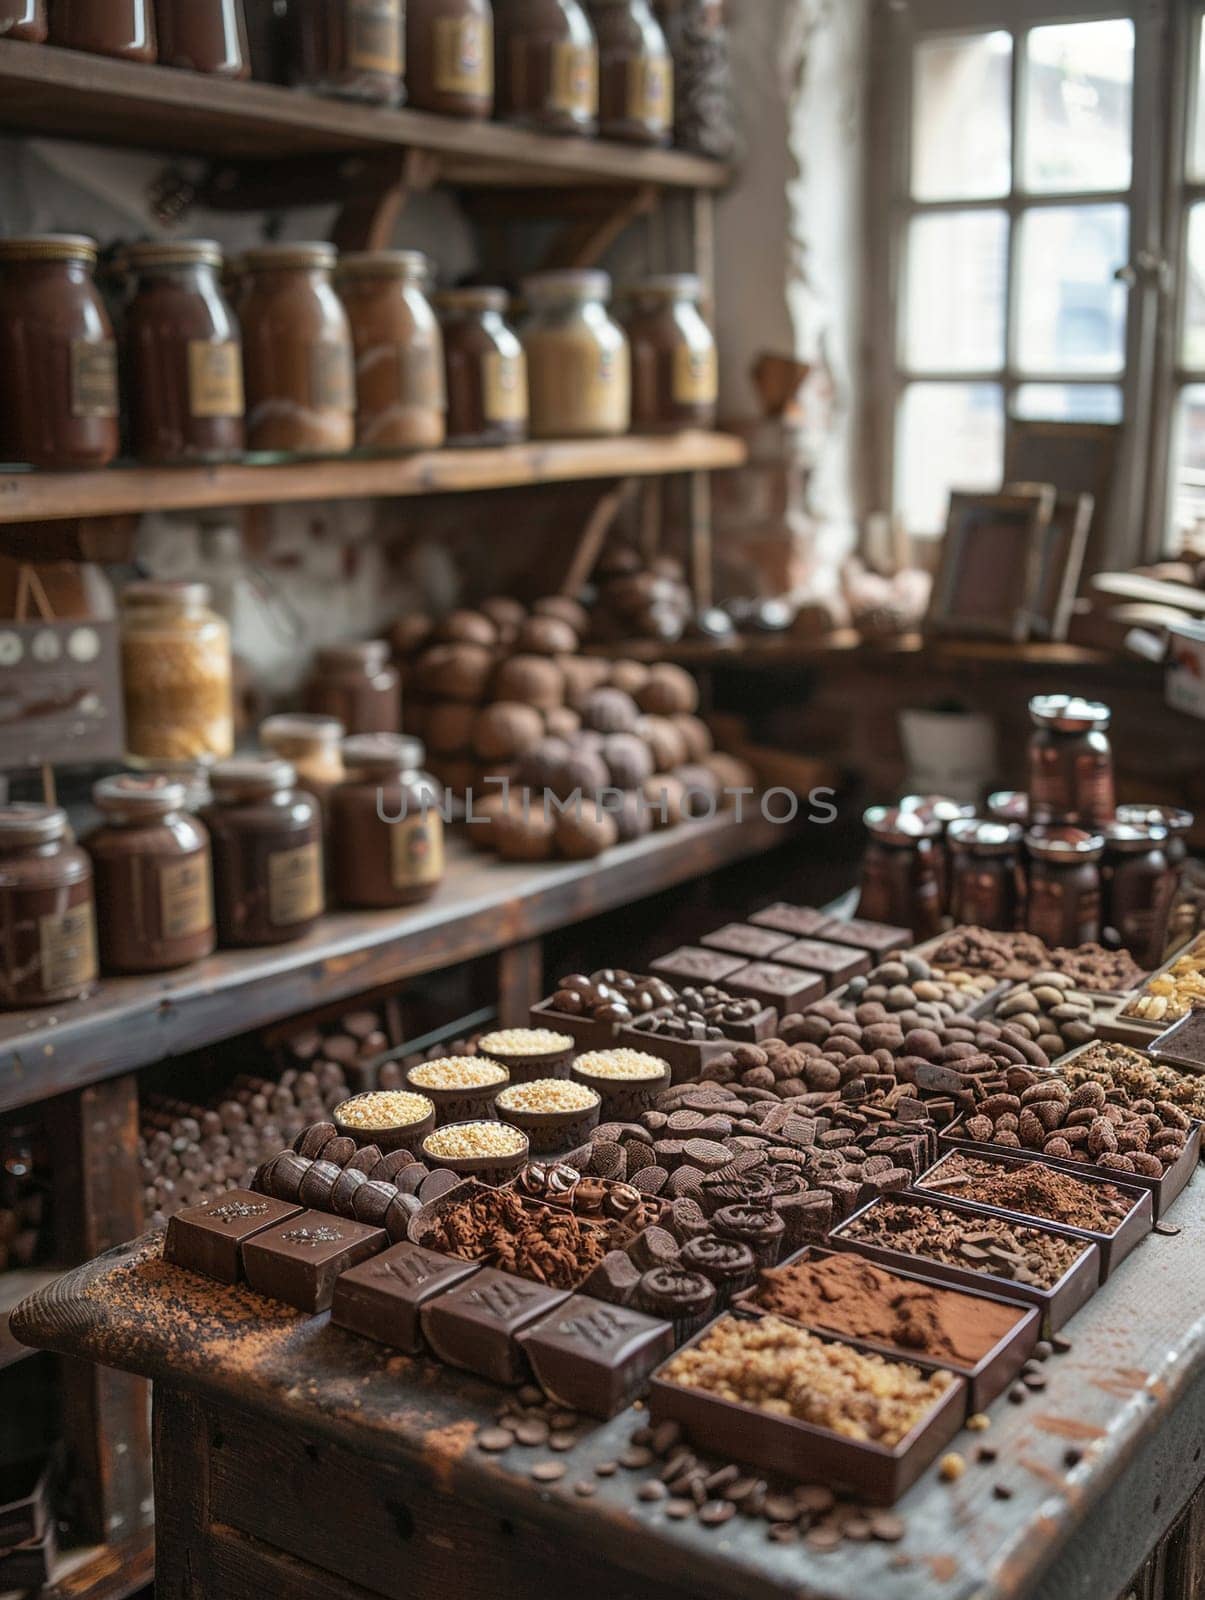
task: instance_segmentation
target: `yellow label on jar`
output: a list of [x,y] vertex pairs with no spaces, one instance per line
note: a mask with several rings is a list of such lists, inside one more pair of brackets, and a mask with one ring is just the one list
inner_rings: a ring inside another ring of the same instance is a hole
[[204,932],[213,926],[213,915],[210,866],[207,853],[203,851],[187,859],[164,866],[160,872],[160,907],[164,939],[180,939]]
[[446,404],[444,368],[442,352],[438,352],[429,344],[398,346],[397,353],[399,368],[399,397],[403,406],[442,410]]
[[598,106],[598,59],[594,48],[563,40],[554,44],[552,51],[552,67],[549,105],[551,109],[565,112],[577,117],[590,118],[596,115]]
[[241,417],[244,410],[244,398],[241,347],[235,342],[216,343],[194,340],[189,342],[188,349],[190,414],[196,418],[218,418]]
[[71,414],[77,418],[95,417],[100,418],[117,417],[119,409],[116,342],[112,340],[93,341],[73,340],[71,344]]
[[433,87],[437,92],[488,97],[493,93],[493,50],[492,27],[488,18],[471,16],[460,18],[437,18],[433,25]]
[[45,915],[39,919],[41,986],[46,994],[83,986],[97,976],[97,966],[92,902],[88,901],[65,912]]
[[323,895],[320,848],[317,841],[288,850],[272,853],[268,858],[268,917],[273,926],[284,926],[314,918],[323,911]]
[[433,809],[390,825],[391,853],[391,875],[393,886],[400,890],[436,884],[443,876],[444,866],[443,824],[439,812]]
[[681,345],[674,349],[673,378],[673,400],[681,404],[710,404],[716,401],[718,393],[718,372],[715,346],[697,349]]
[[401,0],[351,0],[348,10],[348,63],[354,70],[400,76],[403,69],[403,25]]
[[629,119],[659,131],[668,131],[672,123],[673,113],[673,67],[669,57],[638,57],[629,62],[627,78],[627,114]]
[[533,431],[540,437],[624,433],[630,423],[630,369],[627,343],[604,349],[593,336],[554,335],[530,339],[528,353],[532,377],[530,394]]
[[483,415],[488,422],[526,422],[528,414],[528,398],[526,360],[522,351],[511,354],[494,350],[486,352],[483,361]]
[[342,342],[325,341],[314,344],[311,353],[311,403],[315,409],[351,412],[354,408],[354,380],[351,348]]

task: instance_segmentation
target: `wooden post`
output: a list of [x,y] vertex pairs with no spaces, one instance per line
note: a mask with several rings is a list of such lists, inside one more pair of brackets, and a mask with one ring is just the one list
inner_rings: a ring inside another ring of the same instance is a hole
[[500,1025],[504,1027],[526,1026],[530,1008],[543,997],[544,977],[543,944],[538,938],[510,946],[499,953],[498,966],[498,1005]]

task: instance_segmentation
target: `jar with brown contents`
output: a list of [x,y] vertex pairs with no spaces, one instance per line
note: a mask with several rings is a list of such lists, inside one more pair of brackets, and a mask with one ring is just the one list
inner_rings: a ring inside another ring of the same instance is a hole
[[1105,830],[1105,851],[1102,866],[1102,884],[1104,900],[1104,924],[1141,967],[1149,970],[1161,964],[1176,876],[1167,856],[1169,837],[1165,827],[1154,825],[1140,826],[1118,821]]
[[48,33],[47,10],[47,0],[0,0],[0,38],[36,43],[46,42]]
[[1029,740],[1029,814],[1032,825],[1067,824],[1091,830],[1102,828],[1114,819],[1115,807],[1113,760],[1108,734],[1111,712],[1106,705],[1067,695],[1042,695],[1030,700],[1029,709],[1034,728]]
[[494,99],[494,59],[493,14],[490,0],[406,0],[406,84],[408,101],[413,108],[468,118],[490,117]]
[[918,943],[939,933],[941,925],[941,908],[937,854],[941,829],[938,823],[895,808],[871,807],[863,817],[870,837],[863,858],[860,898],[856,915],[858,919],[910,928]]
[[50,42],[66,48],[147,63],[157,60],[157,34],[153,0],[55,0],[50,20]]
[[434,779],[422,769],[426,751],[418,740],[392,735],[377,735],[347,739],[342,752],[348,776],[332,796],[333,880],[336,897],[345,906],[369,909],[406,905],[429,899],[440,883],[444,869],[442,791]]
[[1031,830],[1024,838],[1029,859],[1026,930],[1053,948],[1098,942],[1101,931],[1101,880],[1100,863],[1104,848],[1104,838],[1069,826]]
[[241,947],[276,944],[300,938],[314,926],[324,909],[320,811],[313,797],[295,787],[296,775],[287,761],[240,759],[219,764],[211,774],[213,802],[202,815],[211,835],[218,934],[221,945]]
[[526,438],[528,423],[528,391],[526,359],[519,339],[504,317],[509,299],[504,289],[483,287],[448,290],[437,294],[434,301],[442,325],[448,409],[446,443],[464,447],[486,447],[520,443]]
[[243,260],[248,279],[239,303],[243,340],[247,414],[247,443],[250,450],[276,453],[337,454],[348,452],[355,443],[355,361],[349,321],[330,279],[337,258],[333,245],[316,243],[262,247],[247,253]]
[[618,436],[629,430],[631,402],[630,357],[627,337],[606,309],[612,281],[604,271],[573,271],[546,272],[526,279],[523,286],[531,314],[522,334],[528,369],[531,436],[537,438]]
[[61,471],[104,467],[117,456],[120,444],[117,356],[112,324],[93,277],[98,251],[93,240],[75,235],[46,235],[0,240],[0,459]]
[[1182,866],[1188,855],[1187,840],[1195,821],[1194,814],[1186,809],[1172,806],[1131,804],[1117,807],[1116,822],[1125,826],[1145,828],[1160,828],[1166,831],[1167,837],[1164,847],[1164,853],[1171,868],[1176,872]]
[[605,137],[653,145],[669,144],[673,122],[673,64],[666,38],[647,0],[586,0],[599,51],[599,132]]
[[318,650],[313,671],[306,690],[306,702],[310,712],[337,719],[350,734],[397,733],[401,722],[401,682],[399,673],[391,661],[389,643],[382,640],[326,646]]
[[404,65],[405,29],[403,0],[289,0],[288,17],[291,30],[295,81],[322,94],[395,105],[401,101]]
[[268,717],[259,727],[259,739],[265,750],[274,756],[287,761],[294,767],[299,781],[308,793],[313,794],[326,811],[332,791],[345,777],[341,749],[346,731],[342,723],[333,717],[300,713],[288,713]]
[[494,0],[497,110],[501,120],[553,133],[588,134],[596,132],[598,103],[598,49],[592,25],[578,0]]
[[128,364],[132,453],[140,460],[157,466],[228,460],[242,452],[244,444],[242,351],[237,322],[220,289],[217,275],[223,263],[219,247],[207,240],[166,245],[137,243],[126,251],[126,262],[136,281],[136,291],[125,316],[125,343]]
[[1015,931],[1024,905],[1024,881],[1020,860],[1023,832],[1019,825],[963,819],[950,823],[946,835],[950,884],[949,908],[955,924],[965,924],[994,930]]
[[243,0],[156,0],[160,62],[168,66],[236,79],[250,76],[250,56]]
[[227,623],[209,608],[210,592],[206,584],[162,581],[129,583],[121,594],[121,648],[127,760],[133,766],[154,766],[163,761],[213,762],[232,753],[234,736],[231,641]]
[[72,838],[65,812],[56,807],[28,804],[0,806],[0,1006],[10,1010],[79,998],[95,980],[97,971],[91,863]]
[[182,967],[209,955],[216,945],[209,840],[203,825],[185,811],[185,786],[161,775],[121,774],[98,781],[92,792],[103,823],[83,841],[94,866],[101,964],[106,971],[121,974],[157,972]]
[[443,347],[439,325],[424,292],[429,270],[426,258],[420,252],[396,250],[345,255],[338,269],[338,287],[350,324],[355,351],[357,402],[356,442],[360,448],[386,452],[439,447],[444,441],[446,408]]
[[717,350],[714,337],[700,309],[703,290],[700,279],[692,274],[674,274],[650,279],[630,290],[631,308],[623,323],[631,346],[632,376],[632,424],[637,431],[666,432],[690,427],[714,427],[718,392]]

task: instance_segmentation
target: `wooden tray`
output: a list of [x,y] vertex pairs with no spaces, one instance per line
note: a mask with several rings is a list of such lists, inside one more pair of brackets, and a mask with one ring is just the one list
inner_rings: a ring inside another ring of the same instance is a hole
[[734,1040],[686,1040],[660,1037],[629,1027],[622,1027],[614,1040],[616,1047],[629,1048],[658,1058],[666,1062],[671,1070],[671,1086],[696,1081],[708,1063],[732,1050]]

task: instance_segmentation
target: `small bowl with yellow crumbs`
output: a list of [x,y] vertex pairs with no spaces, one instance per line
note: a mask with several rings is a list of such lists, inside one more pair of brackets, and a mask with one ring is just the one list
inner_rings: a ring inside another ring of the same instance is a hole
[[496,1100],[497,1114],[501,1120],[526,1133],[532,1154],[547,1154],[570,1149],[583,1143],[600,1120],[601,1098],[597,1090],[569,1079],[543,1078],[508,1086],[499,1093]]
[[572,1062],[571,1079],[596,1091],[602,1100],[602,1115],[608,1120],[635,1120],[645,1111],[653,1109],[658,1096],[671,1084],[671,1068],[666,1061],[648,1053],[624,1047],[582,1053]]
[[435,1127],[436,1107],[429,1095],[401,1090],[380,1090],[357,1095],[339,1104],[330,1114],[339,1134],[353,1138],[359,1147],[375,1145],[385,1154],[404,1148],[416,1154],[423,1139]]
[[512,1083],[517,1084],[543,1078],[567,1078],[576,1044],[573,1036],[546,1028],[514,1028],[497,1030],[480,1037],[477,1046],[478,1051],[507,1068]]
[[406,1086],[412,1091],[429,1097],[435,1104],[438,1124],[476,1120],[488,1120],[496,1117],[495,1102],[497,1095],[510,1082],[508,1070],[498,1062],[479,1056],[448,1057],[420,1063],[409,1068],[404,1075]]
[[527,1163],[530,1141],[522,1130],[502,1121],[480,1119],[447,1124],[428,1133],[422,1141],[418,1154],[432,1167],[445,1168],[462,1177],[471,1177],[490,1185],[504,1184]]

